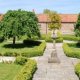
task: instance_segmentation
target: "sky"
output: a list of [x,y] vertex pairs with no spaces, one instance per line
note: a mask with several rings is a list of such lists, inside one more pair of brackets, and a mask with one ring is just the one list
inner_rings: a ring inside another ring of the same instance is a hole
[[5,13],[9,10],[14,10],[19,9],[31,11],[34,9],[35,11],[35,13],[42,13],[44,9],[49,9],[55,11],[57,11],[59,13],[63,13],[68,14],[66,13],[72,14],[76,14],[80,12],[80,0],[0,0],[0,13]]

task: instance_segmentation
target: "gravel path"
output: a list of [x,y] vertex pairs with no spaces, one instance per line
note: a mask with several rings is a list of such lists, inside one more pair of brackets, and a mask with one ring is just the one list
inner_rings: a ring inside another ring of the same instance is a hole
[[45,51],[43,56],[41,57],[39,57],[35,58],[37,62],[38,66],[38,68],[36,72],[33,77],[33,80],[79,80],[77,76],[74,71],[74,65],[72,59],[69,58],[65,56],[65,55],[62,48],[62,43],[58,43],[56,44],[57,54],[60,61],[60,63],[48,63],[48,60],[53,49],[51,48],[53,47],[52,43],[48,43]]

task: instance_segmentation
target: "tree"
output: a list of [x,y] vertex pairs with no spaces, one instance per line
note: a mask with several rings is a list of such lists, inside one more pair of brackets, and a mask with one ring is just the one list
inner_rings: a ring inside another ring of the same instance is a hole
[[48,26],[49,26],[50,30],[53,30],[53,34],[56,29],[60,29],[61,27],[61,19],[58,13],[54,11],[50,11],[48,14],[48,18],[50,22],[51,21]]
[[75,35],[80,37],[80,14],[79,12],[77,23],[76,21],[75,31]]
[[43,13],[46,14],[50,13],[50,10],[48,9],[44,9]]
[[15,44],[16,37],[19,37],[25,34],[30,38],[34,36],[38,36],[39,37],[40,36],[40,32],[38,26],[38,20],[35,14],[35,13],[22,10],[9,10],[4,16],[1,22],[0,23],[0,32],[2,32],[4,36],[9,38],[12,37],[13,37],[13,44]]

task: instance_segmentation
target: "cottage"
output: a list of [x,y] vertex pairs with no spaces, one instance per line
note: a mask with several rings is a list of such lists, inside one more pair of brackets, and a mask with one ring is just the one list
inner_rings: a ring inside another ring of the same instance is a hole
[[[75,14],[60,14],[61,20],[61,29],[62,33],[68,34],[69,33],[73,33],[76,21],[77,21],[77,16],[79,15]],[[38,14],[37,16],[39,21],[39,25],[40,27],[41,33],[46,33],[46,34],[50,31],[48,27],[48,23],[50,23],[49,19],[48,21],[48,16],[45,14]]]

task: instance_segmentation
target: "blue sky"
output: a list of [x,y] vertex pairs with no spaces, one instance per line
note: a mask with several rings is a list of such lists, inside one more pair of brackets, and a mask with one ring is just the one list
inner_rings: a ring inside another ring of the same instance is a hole
[[44,9],[50,9],[58,12],[59,13],[74,13],[75,14],[80,12],[80,0],[0,0],[0,13],[5,13],[9,10],[13,10],[20,9],[32,11],[34,9],[36,13],[42,13]]

